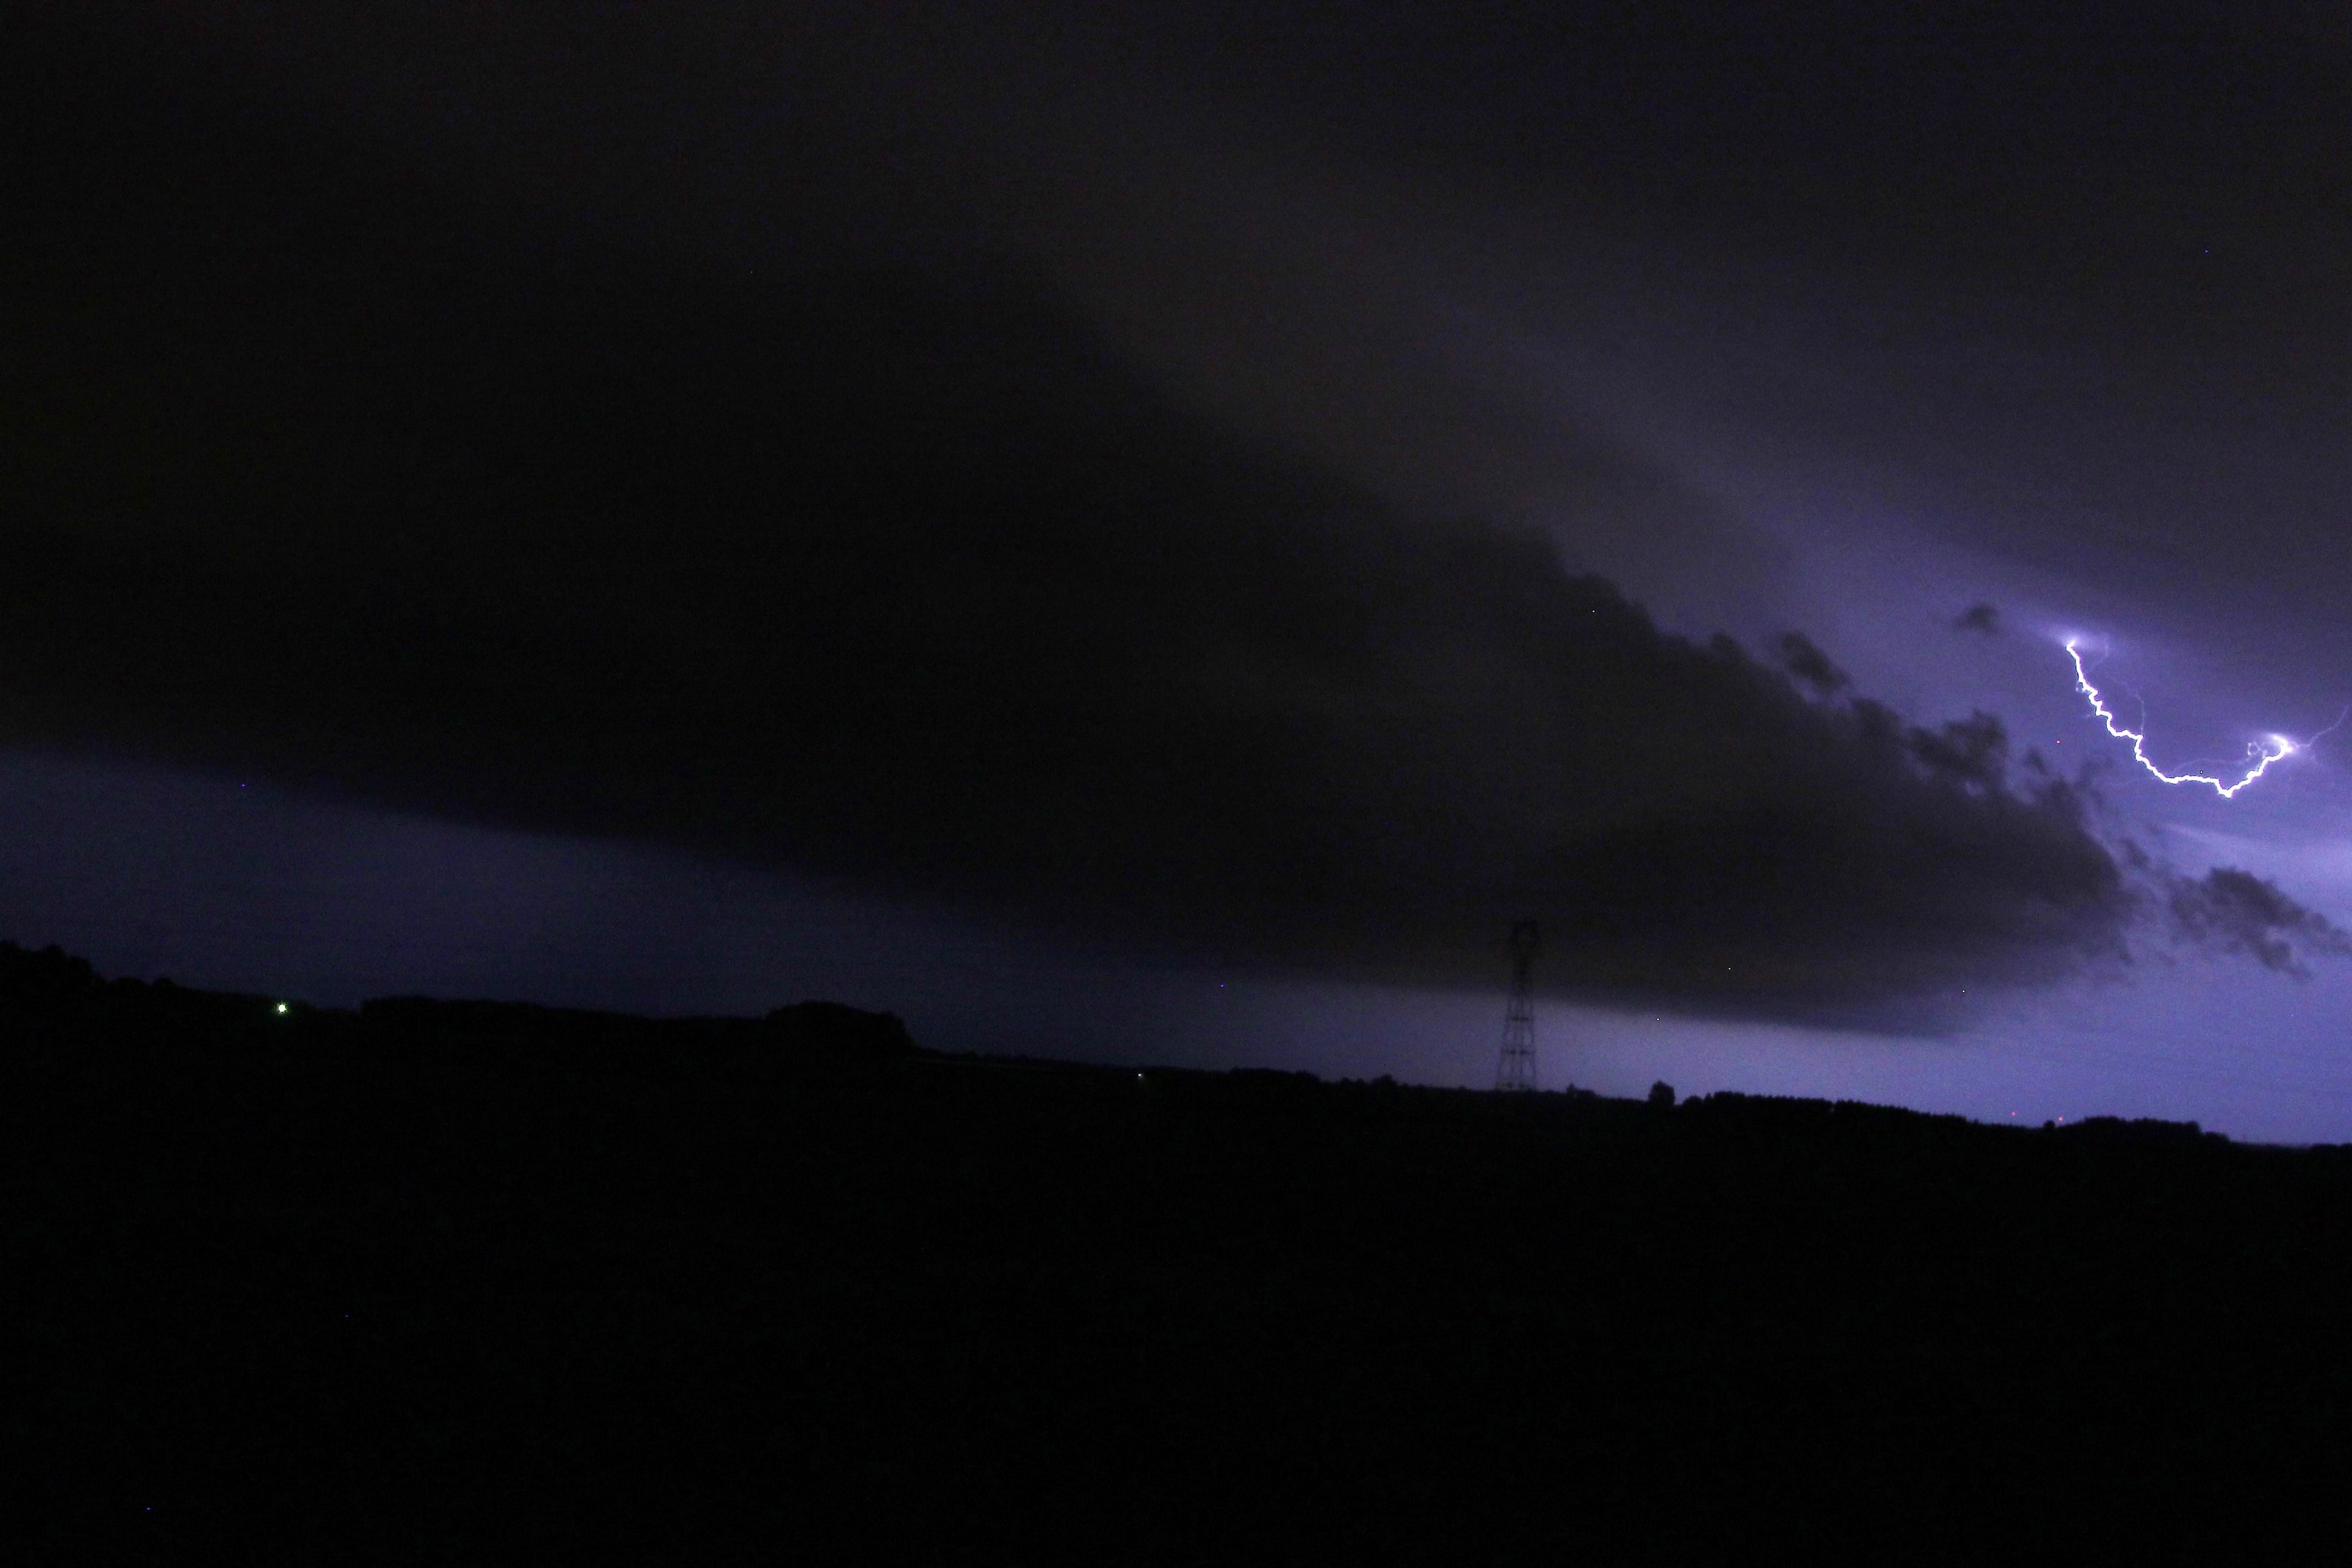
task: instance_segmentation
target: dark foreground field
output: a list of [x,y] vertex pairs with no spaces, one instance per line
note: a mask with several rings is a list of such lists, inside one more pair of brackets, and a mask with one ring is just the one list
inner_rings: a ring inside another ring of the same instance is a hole
[[871,1016],[799,1008],[769,1022],[669,1023],[425,1003],[280,1016],[269,1001],[92,982],[65,962],[0,952],[5,1122],[6,1510],[32,1561],[696,1561],[827,1552],[966,1562],[1003,1542],[1108,1563],[1262,1555],[1499,1562],[1757,1561],[1775,1546],[1998,1561],[2064,1545],[2266,1561],[2334,1533],[2352,1476],[2352,1152],[2261,1150],[2163,1125],[2025,1131],[1859,1106],[1717,1097],[1669,1109],[1578,1096],[1500,1097],[1254,1074],[1154,1073],[931,1058]]

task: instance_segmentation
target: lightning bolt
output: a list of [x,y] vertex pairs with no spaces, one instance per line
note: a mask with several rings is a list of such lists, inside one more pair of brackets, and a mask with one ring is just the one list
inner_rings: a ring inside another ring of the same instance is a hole
[[2063,645],[2074,663],[2077,677],[2077,689],[2088,699],[2093,710],[2114,738],[2131,741],[2134,757],[2152,776],[2168,784],[2205,784],[2224,799],[2230,799],[2263,775],[2272,764],[2303,749],[2297,743],[2284,735],[2272,734],[2247,745],[2248,768],[2233,784],[2213,776],[2193,773],[2170,774],[2161,770],[2146,753],[2144,733],[2119,726],[2116,715],[2106,707],[2099,691],[2088,679],[2076,640],[2069,639]]

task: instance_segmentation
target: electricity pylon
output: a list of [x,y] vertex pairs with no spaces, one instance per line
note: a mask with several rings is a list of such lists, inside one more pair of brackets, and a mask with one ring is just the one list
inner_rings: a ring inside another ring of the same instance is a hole
[[1538,925],[1533,921],[1515,921],[1510,933],[1509,947],[1513,961],[1513,978],[1504,1027],[1496,1086],[1497,1091],[1534,1091],[1538,1089],[1537,1051],[1534,1032],[1531,966],[1539,946]]

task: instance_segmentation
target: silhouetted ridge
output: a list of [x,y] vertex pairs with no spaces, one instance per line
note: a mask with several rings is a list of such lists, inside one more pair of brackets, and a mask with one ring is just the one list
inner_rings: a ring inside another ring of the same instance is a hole
[[54,944],[35,952],[11,942],[0,942],[0,1012],[41,1018],[87,1019],[109,1026],[184,1030],[190,1038],[216,1038],[243,1030],[273,1026],[281,1036],[291,1016],[310,1016],[316,1009],[256,994],[212,991],[175,985],[168,977],[150,983],[129,977],[108,980],[98,974],[87,960],[67,953]]
[[400,996],[368,1000],[353,1014],[278,998],[175,985],[171,980],[104,979],[89,962],[53,945],[36,951],[0,942],[0,1011],[152,1039],[177,1037],[184,1045],[245,1037],[286,1044],[366,1041],[412,1052],[477,1052],[497,1064],[624,1072],[668,1078],[757,1074],[793,1063],[881,1064],[923,1054],[900,1017],[817,999],[777,1008],[763,1017],[656,1017],[507,1001]]

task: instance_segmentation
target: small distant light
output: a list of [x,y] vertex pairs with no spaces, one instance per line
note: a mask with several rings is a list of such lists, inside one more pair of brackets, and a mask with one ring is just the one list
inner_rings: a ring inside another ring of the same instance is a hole
[[289,1005],[283,1002],[278,1002],[275,1006],[276,1014],[284,1015],[289,1012]]

